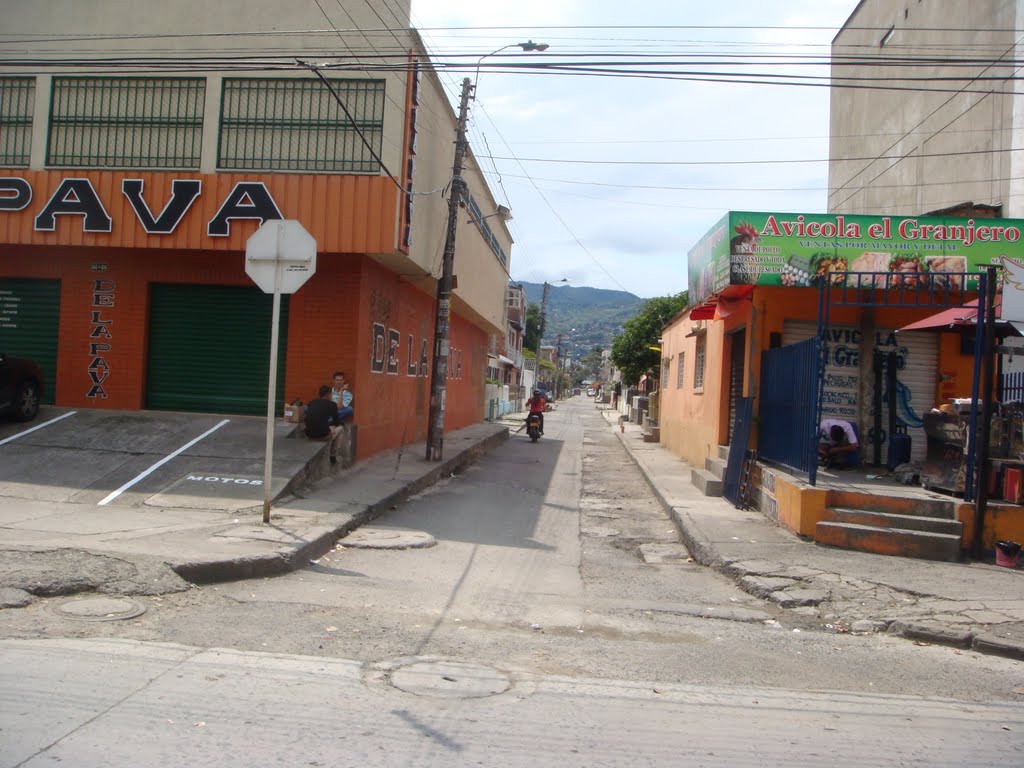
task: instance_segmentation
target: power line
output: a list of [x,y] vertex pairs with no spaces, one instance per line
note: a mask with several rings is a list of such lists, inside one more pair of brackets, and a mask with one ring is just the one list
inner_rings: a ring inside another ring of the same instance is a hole
[[[556,164],[628,166],[707,166],[788,165],[838,162],[890,160],[902,160],[905,156],[836,157],[820,159],[782,159],[760,160],[700,160],[686,161],[664,160],[600,160],[557,158],[531,158],[495,156],[495,160],[512,160],[518,162],[532,162]],[[1021,151],[1012,147],[998,149],[968,150],[954,152],[914,154],[913,158],[944,158],[999,154]]]

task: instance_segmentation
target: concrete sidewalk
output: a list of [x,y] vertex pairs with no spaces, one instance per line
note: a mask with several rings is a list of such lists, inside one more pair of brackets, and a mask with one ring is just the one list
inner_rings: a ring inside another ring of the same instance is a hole
[[756,510],[739,510],[723,498],[704,497],[690,482],[690,466],[658,443],[644,443],[642,428],[629,422],[619,428],[619,412],[602,408],[602,413],[677,525],[695,560],[731,575],[748,592],[805,615],[836,631],[872,632],[887,631],[923,641],[941,643],[1024,659],[1024,572],[981,563],[962,564],[883,556],[815,545],[776,525]]
[[[116,585],[129,585],[134,594],[167,590],[169,578],[203,583],[277,574],[302,567],[331,549],[337,540],[394,505],[455,472],[509,437],[505,424],[482,423],[444,434],[444,461],[427,462],[425,442],[411,443],[400,450],[385,452],[333,473],[298,492],[278,498],[272,507],[270,524],[262,525],[262,500],[257,507],[251,499],[238,509],[186,507],[58,502],[7,497],[0,511],[0,549],[0,593],[6,589],[8,602],[18,605],[17,591],[40,595],[68,593],[85,589],[111,589],[94,582],[106,578]],[[274,459],[273,487],[288,488],[293,477],[318,463],[326,464],[326,444],[320,444],[306,464]],[[93,583],[84,571],[95,571]],[[178,577],[165,572],[168,565]]]

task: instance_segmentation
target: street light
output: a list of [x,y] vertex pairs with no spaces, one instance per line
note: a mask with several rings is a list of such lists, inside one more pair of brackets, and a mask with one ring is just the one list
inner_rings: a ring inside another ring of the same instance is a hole
[[[452,288],[458,208],[463,199],[465,183],[462,177],[462,165],[467,145],[466,136],[469,104],[476,86],[468,78],[464,78],[462,87],[449,201],[446,239],[442,262],[442,272],[438,282],[434,334],[434,346],[431,373],[431,392],[427,430],[426,451],[426,461],[440,461],[443,457],[443,436],[449,349],[450,299]],[[536,44],[532,40],[525,43],[510,44],[480,58],[477,63],[477,78],[482,60],[507,48],[519,46],[523,51],[542,51],[548,49],[548,44]]]
[[478,60],[476,70],[473,81],[474,88],[479,79],[481,62],[486,58],[494,55],[510,48],[518,47],[525,52],[542,52],[548,49],[549,45],[545,43],[535,43],[531,40],[525,42],[510,44],[504,46],[480,57]]

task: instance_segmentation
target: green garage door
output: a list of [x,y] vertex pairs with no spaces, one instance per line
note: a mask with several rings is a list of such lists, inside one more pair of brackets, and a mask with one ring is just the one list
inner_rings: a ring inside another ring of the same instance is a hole
[[[151,285],[146,407],[151,409],[265,415],[267,406],[267,391],[273,297],[255,287],[155,284]],[[288,297],[282,295],[277,380],[277,394],[282,395],[287,333]]]
[[0,278],[0,353],[32,359],[40,366],[45,378],[43,396],[40,402],[50,404],[54,402],[56,376],[60,297],[60,281],[54,280]]

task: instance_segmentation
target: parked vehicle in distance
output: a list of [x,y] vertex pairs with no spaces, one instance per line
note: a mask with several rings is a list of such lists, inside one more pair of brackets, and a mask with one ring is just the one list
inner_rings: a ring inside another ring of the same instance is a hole
[[18,421],[29,421],[37,415],[44,387],[44,380],[42,372],[38,365],[29,359],[12,357],[0,352],[0,414],[9,415]]
[[592,388],[588,388],[587,391],[587,396],[590,397],[594,397],[595,395],[595,390]]

